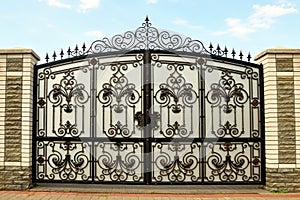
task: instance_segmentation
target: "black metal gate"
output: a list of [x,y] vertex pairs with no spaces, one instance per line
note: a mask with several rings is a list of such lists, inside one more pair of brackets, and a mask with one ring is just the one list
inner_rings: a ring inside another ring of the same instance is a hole
[[[239,56],[241,60],[234,59],[236,52],[232,52],[233,59],[227,57],[228,51],[210,46],[206,51],[202,42],[153,28],[147,18],[145,23],[135,31],[96,41],[87,50],[84,44],[81,51],[77,46],[74,51],[67,50],[68,58],[57,61],[57,54],[53,55],[54,61],[37,66],[35,71],[36,89],[35,93],[33,162],[34,182],[68,182],[158,184],[251,184],[264,183],[265,172],[264,161],[264,124],[262,91],[263,85],[261,66],[248,62],[242,61],[242,52]],[[59,55],[63,58],[63,50]]]

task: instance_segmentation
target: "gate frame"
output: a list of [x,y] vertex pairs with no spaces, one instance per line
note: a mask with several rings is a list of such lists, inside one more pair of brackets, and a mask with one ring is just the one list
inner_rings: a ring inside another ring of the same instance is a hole
[[[266,181],[265,150],[265,129],[264,125],[265,121],[264,114],[264,92],[263,66],[254,63],[250,63],[251,57],[249,53],[248,58],[248,62],[242,60],[243,56],[242,52],[239,54],[240,60],[234,58],[236,54],[233,48],[232,52],[233,58],[227,58],[228,51],[226,47],[223,51],[219,46],[214,50],[211,44],[209,48],[210,51],[206,50],[201,41],[196,41],[201,44],[203,49],[200,51],[205,54],[199,54],[203,57],[207,57],[216,60],[226,63],[238,65],[241,67],[245,66],[250,67],[258,68],[259,72],[260,87],[260,117],[261,121],[259,122],[261,129],[261,134],[260,138],[261,144],[261,179],[260,183],[265,185]],[[97,53],[93,52],[93,46],[100,40],[96,40],[90,47],[87,51],[84,43],[83,47],[81,52],[76,45],[75,51],[68,50],[69,58],[66,59],[56,60],[56,54],[54,51],[53,57],[54,61],[49,63],[48,64],[49,57],[47,53],[46,59],[47,63],[38,65],[34,67],[34,72],[33,103],[34,101],[33,110],[33,143],[32,147],[33,157],[33,161],[32,170],[33,168],[32,181],[35,182],[42,182],[36,178],[36,171],[37,173],[36,164],[37,160],[36,156],[36,143],[37,139],[36,135],[37,127],[37,114],[36,116],[37,108],[36,104],[37,100],[37,83],[38,69],[54,65],[65,63],[71,63],[75,61],[86,59],[88,57],[97,57],[103,55],[112,55],[116,52]],[[218,184],[234,185],[249,184],[259,184],[256,182],[248,182],[244,183],[240,182],[225,182],[221,183],[217,182],[199,182],[193,183],[187,182],[179,183],[171,183],[174,184],[196,184],[200,185],[205,184],[209,185]],[[138,50],[124,50],[116,51],[117,54],[136,53],[144,53],[150,55],[152,50],[152,49]],[[160,52],[170,53],[174,52],[182,56],[190,54],[186,52],[177,51],[174,49],[168,49],[166,50],[157,50]],[[144,110],[148,106],[152,106],[153,97],[150,96],[147,100],[151,103],[145,103]],[[143,26],[150,27],[151,25],[149,21],[147,17]],[[144,178],[151,181],[152,175],[151,177],[151,170]],[[110,182],[110,184],[124,184],[121,182]],[[150,62],[144,59],[144,64],[148,65]],[[150,73],[150,78],[152,70],[149,68],[151,70],[145,73]],[[83,183],[91,183],[91,181],[87,182],[77,181]],[[61,58],[63,58],[63,51],[61,51]],[[53,182],[64,182],[62,181],[50,181]],[[146,92],[140,95],[142,96],[148,92]],[[125,184],[135,184],[130,182]],[[229,138],[233,141],[235,139]],[[150,82],[147,84],[151,84],[151,80]],[[143,139],[147,140],[147,138],[143,138]],[[245,138],[246,141],[249,138]],[[71,182],[77,182],[76,180]],[[158,184],[164,184],[163,182]],[[148,175],[150,177],[146,178]],[[146,112],[143,113],[146,115]],[[147,142],[143,143],[146,144]],[[151,151],[151,145],[150,148]]]

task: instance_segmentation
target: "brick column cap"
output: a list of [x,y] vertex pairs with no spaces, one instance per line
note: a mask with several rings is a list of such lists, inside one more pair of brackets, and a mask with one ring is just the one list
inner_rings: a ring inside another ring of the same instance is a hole
[[30,54],[38,61],[40,61],[40,58],[37,53],[35,53],[32,49],[20,47],[16,47],[18,48],[1,49],[0,50],[0,55],[3,54]]
[[289,48],[285,47],[273,47],[275,48],[271,48],[264,51],[257,55],[254,59],[256,61],[265,56],[268,54],[300,54],[300,49]]

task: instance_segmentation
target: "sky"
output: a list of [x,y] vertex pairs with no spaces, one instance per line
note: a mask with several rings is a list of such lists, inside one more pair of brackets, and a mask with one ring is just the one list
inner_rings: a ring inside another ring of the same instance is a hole
[[0,49],[20,47],[31,48],[41,57],[40,63],[45,63],[44,59],[47,52],[52,55],[54,50],[58,52],[62,49],[67,50],[70,45],[72,49],[77,44],[81,46],[85,42],[88,47],[94,41],[106,37],[110,38],[114,35],[137,29],[144,21],[147,14],[153,27],[179,33],[183,35],[202,42],[207,48],[211,42],[216,47],[218,43],[222,47],[233,48],[237,51],[242,50],[246,55],[249,51],[253,57],[266,49],[281,46],[291,48],[300,48],[300,0],[294,0],[10,0],[2,3],[0,7]]

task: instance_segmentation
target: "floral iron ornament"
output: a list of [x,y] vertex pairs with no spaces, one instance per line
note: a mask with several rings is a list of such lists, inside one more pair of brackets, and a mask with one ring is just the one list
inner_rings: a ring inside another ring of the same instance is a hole
[[223,110],[224,113],[228,113],[228,114],[232,112],[234,106],[241,106],[247,102],[248,100],[248,96],[247,92],[244,88],[243,84],[239,83],[236,83],[229,71],[223,71],[222,74],[221,78],[219,81],[219,83],[215,83],[211,85],[211,89],[208,93],[208,102],[214,107],[216,107],[221,106]]

